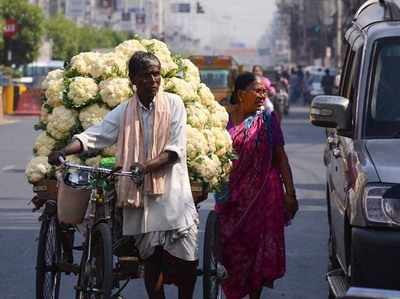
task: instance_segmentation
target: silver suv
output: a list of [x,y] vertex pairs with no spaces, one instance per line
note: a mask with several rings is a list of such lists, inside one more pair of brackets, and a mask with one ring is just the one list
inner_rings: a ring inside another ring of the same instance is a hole
[[324,156],[324,161],[327,168],[327,202],[330,231],[329,246],[330,270],[327,275],[330,286],[330,298],[343,296],[349,286],[385,289],[400,289],[400,194],[400,145],[400,0],[370,0],[360,8],[354,18],[352,27],[346,33],[347,49],[338,96],[320,96],[315,98],[311,106],[310,120],[314,125],[327,128],[327,144]]

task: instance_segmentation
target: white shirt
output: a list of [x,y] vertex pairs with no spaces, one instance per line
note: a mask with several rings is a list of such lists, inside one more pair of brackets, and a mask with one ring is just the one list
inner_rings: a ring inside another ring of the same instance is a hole
[[[193,202],[186,160],[186,111],[183,103],[180,97],[174,94],[164,93],[165,96],[170,106],[171,117],[170,134],[165,150],[176,152],[178,156],[178,161],[171,166],[165,177],[165,190],[163,195],[151,197],[144,195],[144,208],[125,208],[123,213],[124,221],[123,229],[124,235],[134,235],[158,231],[166,231],[186,228],[191,226],[198,220],[198,216],[195,206]],[[128,103],[124,102],[107,114],[105,118],[100,124],[90,127],[84,133],[73,136],[81,141],[85,150],[89,150],[102,149],[117,142],[121,121]],[[140,107],[142,115],[144,138],[144,144],[148,147],[150,141],[151,131],[153,121],[152,104],[148,109],[141,105]]]

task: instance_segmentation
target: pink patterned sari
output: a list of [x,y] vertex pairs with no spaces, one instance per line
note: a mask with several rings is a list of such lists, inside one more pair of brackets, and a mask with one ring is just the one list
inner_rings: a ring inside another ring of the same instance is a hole
[[229,195],[226,202],[216,204],[216,211],[219,217],[220,227],[221,254],[222,262],[228,273],[228,277],[223,284],[224,292],[228,299],[239,299],[264,286],[272,287],[274,280],[283,276],[285,272],[285,258],[284,229],[285,221],[283,199],[284,194],[281,177],[273,162],[273,147],[284,144],[282,132],[275,113],[263,112],[247,119],[241,124],[230,129],[234,147],[239,158],[234,163],[229,184]]

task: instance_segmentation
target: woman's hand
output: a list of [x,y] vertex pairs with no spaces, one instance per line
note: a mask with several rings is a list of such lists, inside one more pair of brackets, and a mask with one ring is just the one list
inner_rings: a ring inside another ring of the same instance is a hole
[[297,212],[299,208],[298,202],[296,196],[293,194],[285,194],[284,203],[286,209],[290,217],[290,219],[293,219]]

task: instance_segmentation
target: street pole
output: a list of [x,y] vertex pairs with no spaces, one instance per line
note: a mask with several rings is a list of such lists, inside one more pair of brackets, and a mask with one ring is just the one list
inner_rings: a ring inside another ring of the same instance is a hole
[[164,13],[163,4],[163,0],[158,0],[158,21],[159,37],[161,38],[163,34],[164,30]]
[[342,0],[338,0],[336,1],[337,5],[337,28],[336,47],[336,63],[338,68],[340,68],[342,63],[342,44],[343,34],[342,30],[343,30],[342,26],[343,18],[343,5]]

